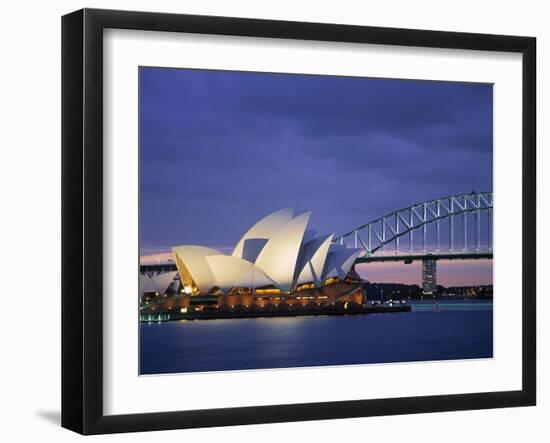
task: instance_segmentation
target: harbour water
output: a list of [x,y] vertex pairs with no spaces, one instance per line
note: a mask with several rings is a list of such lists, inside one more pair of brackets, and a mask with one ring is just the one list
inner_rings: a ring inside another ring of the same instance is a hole
[[491,300],[452,300],[435,302],[431,301],[412,302],[412,312],[385,314],[272,318],[258,318],[180,321],[160,323],[140,323],[140,374],[153,374],[296,367],[397,362],[490,358],[493,354],[493,304]]

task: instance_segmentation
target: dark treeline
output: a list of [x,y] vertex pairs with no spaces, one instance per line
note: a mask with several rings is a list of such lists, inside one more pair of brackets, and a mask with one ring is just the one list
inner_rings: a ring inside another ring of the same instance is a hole
[[493,295],[493,285],[480,285],[453,287],[445,287],[438,284],[436,294],[432,295],[424,295],[421,287],[415,284],[411,285],[396,283],[378,283],[366,282],[363,286],[367,292],[367,299],[385,301],[392,299],[415,299],[438,298],[451,298],[453,297],[462,298],[466,297],[471,298],[491,298]]

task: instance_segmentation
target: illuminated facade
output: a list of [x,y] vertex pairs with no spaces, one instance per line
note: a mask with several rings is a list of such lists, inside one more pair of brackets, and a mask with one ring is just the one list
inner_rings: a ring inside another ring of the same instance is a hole
[[224,254],[214,249],[193,245],[177,246],[173,248],[173,254],[184,293],[190,295],[227,295],[231,294],[264,295],[281,295],[295,293],[306,289],[321,288],[329,284],[344,280],[350,271],[360,250],[332,244],[333,234],[318,236],[308,229],[311,212],[307,212],[294,217],[292,210],[287,208],[275,212],[260,220],[246,232],[236,245],[231,255]]
[[311,213],[304,213],[294,217],[291,209],[283,209],[275,212],[262,219],[249,229],[238,242],[230,256],[212,248],[195,245],[184,245],[171,248],[175,263],[166,265],[158,272],[152,271],[140,273],[140,317],[143,321],[189,318],[230,318],[237,316],[308,315],[363,312],[366,296],[361,279],[352,269],[360,250],[332,244],[333,234],[317,236],[314,231],[308,229]]

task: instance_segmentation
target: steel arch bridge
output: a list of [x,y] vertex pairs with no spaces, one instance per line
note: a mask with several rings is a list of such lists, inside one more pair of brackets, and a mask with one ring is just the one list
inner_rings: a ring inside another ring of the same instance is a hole
[[492,234],[493,192],[473,193],[446,197],[415,204],[380,217],[334,239],[334,243],[363,250],[356,262],[390,261],[420,259],[430,256],[435,259],[444,258],[493,258]]

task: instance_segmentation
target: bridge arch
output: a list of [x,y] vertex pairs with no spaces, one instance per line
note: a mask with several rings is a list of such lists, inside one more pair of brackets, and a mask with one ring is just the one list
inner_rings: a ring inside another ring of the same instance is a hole
[[[370,256],[379,251],[385,251],[389,245],[393,245],[397,253],[400,249],[400,241],[404,238],[408,239],[409,250],[412,254],[415,245],[414,240],[415,231],[421,231],[421,246],[423,254],[428,252],[427,235],[428,226],[435,228],[435,252],[441,251],[441,221],[448,223],[447,232],[448,251],[452,253],[456,251],[466,251],[470,248],[469,238],[474,238],[473,248],[477,253],[483,250],[492,252],[492,225],[493,193],[489,192],[473,193],[456,195],[414,204],[385,215],[367,223],[334,239],[334,243],[356,248],[363,248],[362,256]],[[486,219],[487,233],[486,240],[482,246],[481,237],[482,217]],[[455,223],[456,217],[461,219],[460,227],[462,231],[457,233]],[[470,224],[468,217],[473,214],[475,220]],[[462,246],[457,248],[457,239],[461,240]]]

